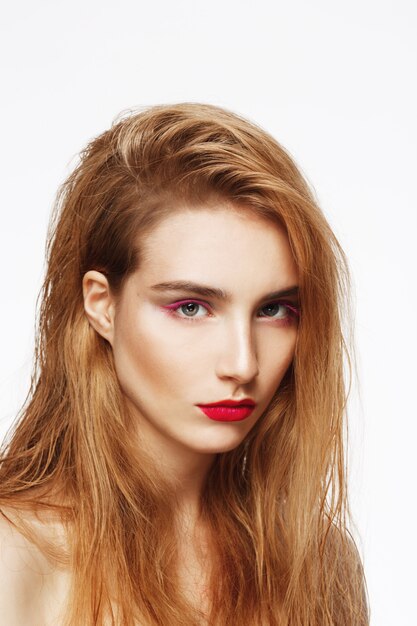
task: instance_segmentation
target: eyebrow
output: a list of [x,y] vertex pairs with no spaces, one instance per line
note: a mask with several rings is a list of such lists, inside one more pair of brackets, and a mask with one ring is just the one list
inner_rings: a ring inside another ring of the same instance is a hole
[[[213,298],[224,301],[231,301],[232,297],[230,293],[219,288],[200,284],[188,281],[169,281],[156,284],[151,286],[151,289],[155,291],[185,291],[195,293],[205,297]],[[269,293],[264,296],[261,300],[268,300],[278,298],[294,296],[298,296],[299,292],[299,286],[292,286],[287,288]]]

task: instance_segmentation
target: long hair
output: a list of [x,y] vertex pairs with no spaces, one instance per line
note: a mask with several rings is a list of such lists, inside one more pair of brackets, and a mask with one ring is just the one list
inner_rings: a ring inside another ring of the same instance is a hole
[[[239,446],[217,456],[208,474],[201,501],[201,514],[209,527],[213,562],[210,575],[211,610],[208,623],[280,626],[309,626],[362,625],[367,623],[363,570],[347,528],[348,510],[344,448],[346,393],[344,375],[346,349],[341,325],[349,278],[345,258],[308,185],[288,153],[262,129],[232,113],[210,105],[182,104],[154,107],[122,118],[83,150],[79,164],[60,189],[48,235],[46,276],[42,290],[32,386],[18,423],[4,451],[0,469],[0,505],[56,511],[67,532],[67,551],[54,550],[54,560],[65,559],[74,574],[66,624],[91,626],[104,623],[133,626],[138,616],[151,624],[178,626],[199,624],[200,615],[180,593],[177,577],[177,549],[172,531],[176,508],[170,488],[147,457],[131,443],[133,426],[115,372],[111,346],[89,324],[83,308],[82,277],[91,268],[105,273],[114,294],[119,294],[127,277],[141,265],[141,239],[182,201],[197,210],[211,199],[225,200],[243,212],[259,215],[285,228],[299,273],[301,310],[294,360],[266,411]],[[39,544],[34,531],[26,525],[23,532]]]

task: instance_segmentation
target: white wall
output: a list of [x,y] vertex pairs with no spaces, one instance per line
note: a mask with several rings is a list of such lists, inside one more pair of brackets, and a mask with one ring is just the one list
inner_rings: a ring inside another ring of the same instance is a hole
[[105,129],[120,110],[135,106],[178,101],[204,101],[226,106],[260,123],[289,149],[314,187],[322,206],[350,258],[356,290],[357,339],[361,382],[361,404],[355,395],[351,409],[352,437],[351,458],[353,511],[361,538],[372,608],[373,626],[410,626],[415,620],[416,511],[415,507],[416,449],[415,365],[417,350],[416,325],[416,196],[414,183],[417,162],[416,123],[416,5],[412,0],[284,1],[275,0],[145,1],[74,0],[70,2],[16,0],[4,8],[0,35],[3,94],[1,100],[1,156],[2,194],[0,232],[1,295],[0,322],[2,341],[0,356],[0,435],[7,429],[27,390],[31,359],[35,301],[43,271],[44,243],[48,216],[56,188],[69,171],[74,156],[90,138]]

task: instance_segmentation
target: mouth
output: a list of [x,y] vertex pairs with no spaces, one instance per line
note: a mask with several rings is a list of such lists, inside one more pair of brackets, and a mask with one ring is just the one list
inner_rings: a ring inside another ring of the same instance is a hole
[[197,405],[204,414],[209,418],[216,421],[230,422],[231,421],[241,421],[247,418],[253,411],[256,406],[252,399],[246,399],[238,402],[227,400],[205,405]]

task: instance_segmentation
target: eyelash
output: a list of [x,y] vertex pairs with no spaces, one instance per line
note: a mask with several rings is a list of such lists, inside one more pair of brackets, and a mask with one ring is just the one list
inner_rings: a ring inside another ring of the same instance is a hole
[[[190,317],[179,315],[177,311],[187,304],[193,304],[205,308],[210,312],[210,308],[206,305],[208,304],[192,299],[189,300],[182,300],[167,306],[163,307],[169,315],[171,315],[187,322],[195,322],[200,321],[204,317]],[[265,304],[262,308],[270,306],[278,305],[286,307],[287,311],[287,315],[282,318],[269,317],[273,321],[278,322],[282,325],[288,325],[299,319],[300,311],[296,304],[282,301],[275,301]],[[269,316],[261,316],[268,320]]]

